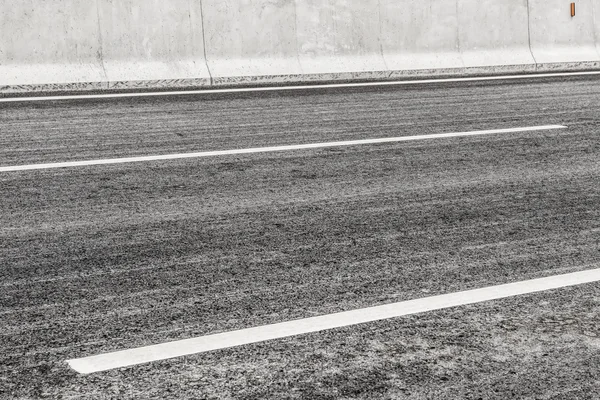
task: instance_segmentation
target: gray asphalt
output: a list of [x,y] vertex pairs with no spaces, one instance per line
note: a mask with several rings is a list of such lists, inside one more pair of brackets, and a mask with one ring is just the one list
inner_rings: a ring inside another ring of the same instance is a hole
[[140,398],[600,398],[600,285],[595,284],[183,358],[82,377],[67,367],[65,359],[461,290],[600,267],[600,78],[575,78],[309,91],[0,104],[0,166],[267,146],[555,124],[569,127],[559,130],[262,154],[7,173],[0,173],[0,399],[59,398],[103,399]]

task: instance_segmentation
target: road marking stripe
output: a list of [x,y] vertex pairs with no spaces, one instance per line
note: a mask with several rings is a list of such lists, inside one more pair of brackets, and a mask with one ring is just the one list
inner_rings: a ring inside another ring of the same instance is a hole
[[518,282],[413,300],[344,312],[217,334],[132,349],[66,361],[72,369],[82,374],[88,374],[194,354],[315,332],[426,312],[510,297],[600,281],[600,268],[586,271]]
[[346,141],[279,146],[215,151],[177,154],[159,155],[97,160],[77,161],[11,166],[0,167],[0,172],[7,172],[61,168],[114,164],[181,159],[259,153],[322,148],[371,144],[388,143],[431,139],[472,136],[493,134],[523,132],[558,129],[565,129],[567,126],[559,125],[549,125],[545,126],[540,126],[463,132],[421,135]]
[[600,71],[585,71],[581,72],[571,72],[513,75],[454,78],[428,79],[418,80],[386,81],[351,83],[323,84],[288,86],[275,86],[243,88],[209,89],[156,92],[121,93],[107,94],[49,96],[29,97],[16,97],[0,98],[0,102],[26,102],[68,100],[103,99],[141,97],[174,96],[216,94],[258,92],[283,91],[325,89],[366,87],[389,86],[396,86],[422,84],[428,84],[462,82],[467,82],[545,78],[579,76],[587,76],[600,75]]

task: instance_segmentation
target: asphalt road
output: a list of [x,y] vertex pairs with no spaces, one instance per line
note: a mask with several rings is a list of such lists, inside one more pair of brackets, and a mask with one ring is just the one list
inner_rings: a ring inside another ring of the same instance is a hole
[[326,399],[479,398],[600,399],[600,284],[592,284],[235,348],[90,375],[79,375],[64,362],[72,358],[404,300],[600,267],[600,77],[327,90],[0,104],[0,166],[296,144],[559,124],[568,129],[397,143],[128,164],[0,173],[0,399],[285,398]]

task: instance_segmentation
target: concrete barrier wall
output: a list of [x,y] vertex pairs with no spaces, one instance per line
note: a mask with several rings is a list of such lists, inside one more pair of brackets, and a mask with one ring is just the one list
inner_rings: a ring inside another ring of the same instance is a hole
[[380,27],[379,0],[296,0],[296,24],[299,59],[303,74],[329,74],[332,78],[351,77],[352,73],[386,71],[387,69],[382,55]]
[[171,86],[206,85],[210,84],[210,78],[204,57],[202,15],[200,3],[187,0],[98,0],[99,23],[102,42],[102,58],[108,81],[111,82],[111,87],[132,86],[138,81],[153,81],[155,86]]
[[527,0],[512,0],[508,2],[503,0],[458,0],[457,8],[458,12],[459,41],[462,60],[465,66],[470,68],[493,67],[493,70],[514,71],[535,71],[535,62],[532,56],[529,45]]
[[593,4],[594,24],[595,30],[595,41],[598,55],[600,56],[600,0],[597,0],[593,2]]
[[50,1],[30,0],[0,0],[0,87],[11,86],[30,85],[34,88],[41,84],[59,84],[70,83],[73,88],[88,82],[102,82],[106,80],[102,65],[102,56],[96,0],[54,0]]
[[436,70],[446,70],[464,67],[459,50],[457,5],[455,1],[423,0],[417,2],[413,0],[380,0],[381,30],[381,39],[384,58],[388,69],[399,74],[422,70],[426,72]]
[[406,75],[458,75],[562,69],[600,69],[600,0],[577,0],[577,16],[570,17],[570,0],[167,0],[0,0],[0,91],[52,89],[105,88],[228,85],[351,79],[391,79]]
[[234,84],[238,79],[251,81],[269,80],[274,82],[279,81],[294,80],[294,76],[303,74],[298,58],[295,4],[293,0],[203,0],[204,24],[207,63],[212,75],[214,84]]
[[600,0],[576,0],[576,15],[573,19],[570,14],[570,1],[560,0],[529,0],[531,49],[534,57],[538,65],[538,69],[561,69],[567,66],[571,68],[577,67],[586,68],[593,66],[599,66],[600,54],[598,54],[594,21],[594,9],[600,8]]

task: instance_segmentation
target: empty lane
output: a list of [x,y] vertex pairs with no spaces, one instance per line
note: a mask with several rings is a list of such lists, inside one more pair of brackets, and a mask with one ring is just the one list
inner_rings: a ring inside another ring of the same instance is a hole
[[[452,85],[425,88],[327,91],[267,95],[220,95],[209,98],[172,98],[0,105],[2,120],[2,165],[265,146],[555,124],[567,125],[568,129],[489,136],[272,153],[42,171],[21,171],[0,174],[2,225],[0,229],[2,345],[2,372],[19,371],[6,381],[13,392],[23,397],[35,393],[36,374],[45,367],[59,384],[40,379],[42,389],[64,394],[71,385],[82,385],[99,394],[98,381],[78,377],[63,363],[66,359],[225,331],[555,274],[591,269],[600,261],[600,197],[599,83],[595,78],[564,81],[533,81],[516,84]],[[169,380],[168,366],[186,362],[179,360],[128,373]],[[598,309],[559,297],[584,322]],[[253,357],[251,348],[239,350],[237,357]],[[593,299],[596,285],[585,288]],[[335,344],[345,338],[332,332]]]

